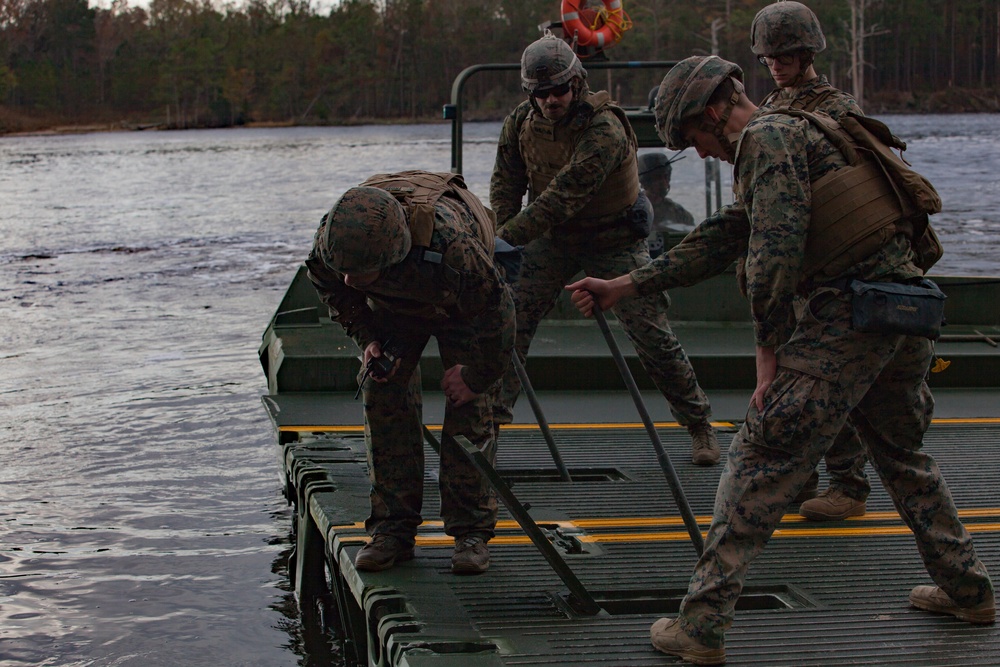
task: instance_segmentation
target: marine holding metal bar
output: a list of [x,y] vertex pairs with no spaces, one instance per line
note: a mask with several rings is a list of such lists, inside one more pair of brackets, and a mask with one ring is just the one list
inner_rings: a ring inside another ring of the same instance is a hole
[[[498,218],[498,236],[513,245],[525,245],[520,277],[513,285],[517,314],[516,353],[524,360],[541,319],[552,309],[564,284],[582,269],[589,275],[609,277],[630,271],[651,261],[646,244],[652,213],[649,201],[640,189],[636,157],[637,139],[622,109],[612,102],[609,93],[589,91],[587,72],[568,43],[548,32],[524,50],[521,61],[522,86],[528,97],[503,122],[490,189],[490,203]],[[663,393],[676,420],[688,429],[692,438],[692,461],[700,466],[717,464],[721,455],[711,420],[710,403],[667,319],[669,297],[661,291],[619,306],[614,311],[656,387]],[[513,367],[504,375],[498,420],[509,423],[521,385]]]
[[[811,119],[778,110],[759,110],[743,92],[738,66],[712,55],[686,58],[668,72],[661,84],[656,110],[657,131],[672,150],[694,146],[701,156],[721,157],[735,164],[735,193],[748,215],[746,285],[756,340],[757,382],[744,423],[735,437],[718,488],[705,550],[697,563],[677,617],[660,619],[651,628],[651,641],[658,650],[700,664],[725,663],[725,639],[750,563],[763,549],[789,505],[850,416],[861,433],[870,458],[904,522],[912,532],[932,583],[915,586],[908,599],[911,606],[977,624],[995,623],[994,588],[934,458],[922,450],[923,435],[931,423],[934,402],[926,380],[933,354],[931,340],[922,336],[859,331],[853,327],[852,294],[840,279],[902,284],[923,278],[910,234],[891,220],[879,228],[879,245],[864,237],[854,246],[872,249],[849,261],[837,261],[816,272],[807,257],[816,183],[851,166],[839,147]],[[658,277],[672,270],[667,254],[647,267],[607,282],[590,278],[572,284],[574,302],[586,313],[596,301],[603,309],[623,297],[662,290]],[[838,222],[844,230],[865,226],[864,220],[847,219]],[[794,307],[797,294],[806,300],[802,308]],[[790,338],[780,334],[793,321]],[[855,216],[863,218],[867,204],[862,204]],[[852,256],[846,247],[837,259]]]

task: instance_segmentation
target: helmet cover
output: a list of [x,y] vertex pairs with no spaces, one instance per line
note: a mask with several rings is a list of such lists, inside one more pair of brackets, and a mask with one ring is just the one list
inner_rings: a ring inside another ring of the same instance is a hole
[[647,182],[655,176],[659,176],[668,179],[671,177],[672,173],[671,161],[666,154],[660,151],[648,152],[638,155],[638,173],[641,182]]
[[683,136],[682,128],[687,121],[701,118],[711,97],[722,82],[731,78],[737,82],[737,91],[742,92],[743,71],[738,65],[714,56],[691,56],[681,61],[666,74],[660,85],[656,100],[655,115],[657,134],[671,150],[683,150],[691,145]]
[[543,36],[531,44],[524,50],[521,60],[521,70],[522,88],[530,93],[538,89],[544,89],[561,85],[576,77],[587,78],[587,73],[573,49],[564,41],[547,30]]
[[325,219],[326,230],[321,241],[320,254],[327,265],[334,270],[346,274],[362,274],[380,271],[403,260],[409,252],[411,245],[411,237],[405,210],[392,194],[379,188],[366,186],[351,187],[333,206]]
[[816,14],[804,4],[790,0],[781,0],[765,7],[759,11],[752,22],[751,31],[751,49],[754,54],[771,56],[803,51],[818,53],[826,48],[826,40]]

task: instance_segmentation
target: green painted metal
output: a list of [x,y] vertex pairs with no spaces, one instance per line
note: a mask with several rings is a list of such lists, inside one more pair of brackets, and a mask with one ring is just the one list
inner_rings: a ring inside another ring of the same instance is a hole
[[[721,467],[670,466],[683,502],[668,503],[662,488],[662,457],[685,459],[691,446],[685,430],[667,424],[673,420],[616,321],[584,320],[564,296],[539,328],[524,367],[536,394],[535,420],[558,427],[566,463],[539,429],[503,430],[496,468],[481,465],[505,501],[490,571],[474,578],[450,574],[451,543],[435,520],[439,498],[434,476],[428,476],[416,559],[381,573],[358,572],[352,558],[364,542],[369,496],[361,403],[354,401],[360,351],[329,318],[301,266],[263,334],[258,356],[269,387],[263,403],[273,426],[283,494],[295,507],[296,548],[291,575],[305,621],[320,619],[339,634],[348,663],[378,667],[479,667],[600,664],[663,665],[665,659],[648,646],[648,626],[657,616],[676,611],[696,556],[687,544],[710,519]],[[879,487],[869,500],[870,517],[821,526],[847,529],[842,536],[800,534],[804,526],[790,515],[755,565],[736,624],[726,639],[730,660],[745,665],[940,664],[1000,665],[1000,630],[973,627],[906,608],[906,593],[923,575],[910,538],[899,532],[892,502]],[[1000,277],[934,276],[946,295],[946,326],[935,352],[951,366],[930,376],[938,417],[995,419],[971,424],[934,424],[924,440],[943,468],[960,509],[976,510],[967,520],[989,569],[1000,572],[1000,487],[982,481],[1000,476],[1000,386]],[[672,290],[671,322],[713,404],[714,419],[740,423],[756,379],[750,312],[731,270],[696,286]],[[446,116],[452,119],[452,171],[462,171],[462,94],[468,77],[487,70],[517,70],[517,63],[471,66],[456,78]],[[432,340],[421,361],[427,424],[443,420],[442,363]],[[648,109],[626,110],[643,146],[661,146]],[[706,167],[706,208],[720,203],[717,174]],[[588,69],[673,66],[663,63],[586,63]],[[437,438],[425,427],[427,468],[434,468]],[[533,422],[525,406],[517,406],[515,423]],[[627,375],[634,379],[626,394],[618,388]],[[636,408],[640,406],[641,428],[634,425]]]
[[[360,352],[337,324],[331,321],[301,267],[262,338],[259,355],[271,395],[305,392],[356,391]],[[671,324],[692,361],[701,385],[708,390],[751,388],[755,385],[754,348],[747,303],[738,293],[734,273],[726,273],[693,287],[671,290]],[[985,339],[1000,341],[1000,278],[934,277],[948,297],[945,312],[948,323],[936,348],[938,355],[952,363],[946,371],[931,375],[931,388],[995,387],[1000,373],[1000,350]],[[524,365],[536,391],[563,390],[596,390],[618,385],[620,376],[594,322],[581,317],[566,296],[543,322]],[[653,388],[630,343],[612,319],[609,323],[640,390]],[[433,340],[420,363],[425,389],[436,390],[444,373]]]

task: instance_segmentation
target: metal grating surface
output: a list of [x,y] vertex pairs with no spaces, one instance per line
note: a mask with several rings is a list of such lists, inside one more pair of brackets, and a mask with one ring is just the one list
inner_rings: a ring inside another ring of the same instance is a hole
[[[794,587],[810,601],[802,608],[738,611],[734,627],[726,634],[729,665],[1000,665],[1000,629],[981,627],[908,608],[907,595],[915,584],[930,583],[909,533],[897,534],[902,523],[870,467],[873,489],[865,518],[814,525],[789,514],[778,531],[807,530],[792,537],[777,534],[750,570],[748,587]],[[559,430],[554,434],[568,469],[601,467],[621,470],[625,479],[571,483],[519,481],[512,490],[541,524],[570,521],[598,552],[565,559],[595,598],[608,591],[622,596],[684,591],[696,558],[644,430],[617,429]],[[411,600],[412,612],[426,633],[435,633],[435,618],[461,616],[485,639],[497,644],[502,665],[660,665],[680,663],[651,649],[648,638],[649,625],[662,614],[642,610],[593,618],[568,616],[558,598],[566,588],[518,527],[504,523],[491,547],[494,562],[486,576],[456,578],[448,572],[451,550],[438,523],[421,526],[422,543],[415,561],[391,570],[403,576],[391,581],[405,595],[405,574],[415,568],[449,589],[460,609],[446,611]],[[937,458],[984,561],[994,574],[1000,572],[1000,425],[933,425],[925,439],[925,447]],[[689,464],[689,436],[679,427],[658,430],[703,531],[707,529],[721,466],[702,468]],[[513,430],[502,433],[498,469],[555,469],[538,432]],[[363,456],[341,457],[347,465],[319,461],[314,452],[310,465],[322,467],[333,487],[351,488],[360,522],[367,514],[366,498],[359,494],[358,477],[364,480]],[[428,448],[424,507],[426,520],[438,505],[435,456]],[[863,528],[857,534],[827,535],[818,528]],[[821,464],[821,488],[828,481]],[[338,505],[337,515],[349,510]],[[510,518],[501,508],[501,520]]]

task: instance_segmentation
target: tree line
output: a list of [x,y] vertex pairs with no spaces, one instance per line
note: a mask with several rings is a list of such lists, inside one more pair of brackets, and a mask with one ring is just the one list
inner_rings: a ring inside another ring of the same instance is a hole
[[[197,127],[269,122],[309,124],[421,120],[440,116],[456,75],[467,66],[483,62],[517,63],[524,47],[540,36],[539,24],[560,21],[560,3],[555,0],[342,0],[322,10],[305,0],[250,0],[220,4],[205,0],[151,0],[147,8],[129,5],[129,0],[111,0],[110,6],[90,6],[87,0],[0,0],[0,131],[11,131],[18,122],[45,118],[71,122],[124,120],[173,127]],[[1000,57],[1000,3],[996,0],[806,0],[821,19],[829,45],[816,64],[837,86],[861,96],[870,110],[997,110]],[[716,53],[743,66],[751,95],[759,99],[772,87],[766,70],[756,62],[749,49],[751,20],[769,0],[622,0],[632,25],[620,43],[604,52],[610,60],[677,60],[695,53]],[[499,118],[523,97],[516,71],[474,76],[465,89],[466,118]],[[664,73],[656,70],[591,74],[592,88],[608,88],[624,104],[642,104]]]

